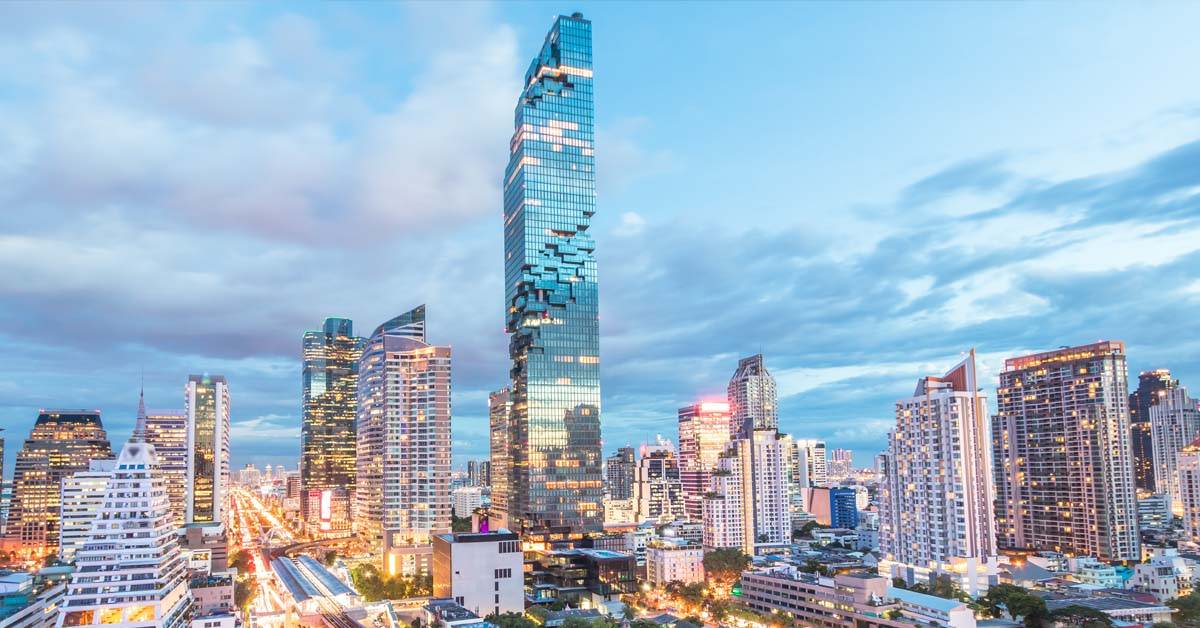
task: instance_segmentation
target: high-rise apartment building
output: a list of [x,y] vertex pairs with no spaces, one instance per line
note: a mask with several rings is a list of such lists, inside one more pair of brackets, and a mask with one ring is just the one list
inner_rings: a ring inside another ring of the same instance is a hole
[[792,439],[792,444],[796,450],[794,458],[796,464],[803,468],[803,473],[807,481],[807,486],[824,486],[829,483],[827,459],[827,447],[824,441],[813,439]]
[[1200,438],[1198,438],[1180,451],[1177,456],[1177,472],[1184,530],[1190,543],[1200,543]]
[[227,382],[223,375],[190,375],[184,391],[187,417],[188,459],[185,505],[185,524],[221,524],[229,485],[229,467],[230,395]]
[[510,389],[506,387],[489,394],[490,462],[491,511],[499,526],[507,525],[508,500],[511,479],[510,452],[510,420],[512,411]]
[[72,574],[66,597],[58,616],[56,627],[108,626],[148,628],[177,628],[190,625],[192,600],[187,581],[187,562],[179,544],[168,497],[153,446],[145,442],[146,423],[140,419],[132,437],[123,448],[111,473],[97,518],[93,520],[87,540],[76,553],[77,568]]
[[5,548],[24,556],[40,556],[54,553],[58,550],[62,480],[71,474],[88,469],[91,459],[113,459],[112,448],[102,424],[100,412],[93,410],[42,410],[16,459],[13,481],[13,493],[7,520]]
[[685,517],[684,503],[680,479],[679,461],[671,450],[660,442],[659,446],[653,448],[645,447],[636,468],[634,487],[634,497],[639,521],[651,520],[659,522],[669,522]]
[[504,178],[505,294],[506,328],[510,336],[512,414],[511,423],[512,484],[509,502],[510,520],[523,527],[566,526],[579,531],[597,531],[602,527],[604,487],[601,452],[597,277],[590,221],[595,212],[591,23],[580,15],[558,16],[527,71],[515,112],[510,158]]
[[1097,343],[1008,359],[1000,375],[998,410],[991,428],[996,497],[995,512],[999,548],[1045,550],[1095,556],[1107,561],[1134,560],[1140,558],[1130,438],[1125,352],[1122,342],[1104,341]]
[[364,339],[354,336],[352,320],[342,318],[326,318],[320,331],[306,331],[302,338],[302,411],[300,467],[301,487],[301,512],[308,515],[322,512],[321,508],[309,508],[309,497],[315,494],[321,500],[345,499],[347,495],[353,495],[356,472],[356,446],[355,425],[357,409],[358,364],[362,354]]
[[733,440],[718,462],[717,470],[710,476],[710,491],[705,494],[703,508],[704,544],[709,547],[739,547],[752,556],[757,545],[782,545],[790,542],[792,529],[789,502],[788,472],[785,462],[788,440],[773,429],[754,430],[750,438]]
[[93,522],[99,514],[103,500],[115,463],[114,459],[100,459],[91,461],[88,469],[71,474],[63,479],[61,491],[61,514],[60,543],[57,557],[64,562],[73,563],[77,552],[89,538]]
[[753,430],[766,429],[778,429],[777,386],[774,378],[766,368],[762,354],[758,354],[740,360],[736,371],[728,385],[728,400],[731,411],[731,431],[736,437],[749,438]]
[[828,452],[827,469],[827,476],[834,481],[842,481],[852,476],[854,472],[853,463],[853,451],[846,449],[834,449]]
[[913,582],[940,573],[964,573],[969,566],[982,566],[995,552],[991,459],[988,450],[989,429],[986,404],[976,378],[974,350],[968,357],[941,377],[929,376],[919,379],[912,397],[898,400],[895,407],[896,427],[889,433],[883,481],[880,490],[880,544],[889,574]]
[[709,489],[709,478],[716,469],[719,458],[727,450],[730,440],[730,411],[728,402],[699,402],[678,409],[679,470],[686,515],[691,521],[699,522],[703,521],[703,496]]
[[615,500],[631,499],[633,495],[633,487],[636,464],[636,455],[633,447],[625,446],[617,449],[615,453],[607,458],[605,466],[606,492],[609,498]]
[[1135,484],[1137,489],[1151,493],[1160,492],[1155,483],[1155,467],[1153,457],[1153,444],[1150,421],[1150,408],[1157,404],[1167,391],[1180,385],[1178,380],[1173,380],[1169,369],[1156,369],[1139,373],[1138,388],[1129,395],[1129,409],[1131,429]]
[[1154,481],[1157,492],[1168,495],[1171,502],[1172,510],[1178,512],[1182,510],[1182,506],[1177,469],[1177,454],[1200,435],[1200,410],[1195,399],[1191,398],[1185,387],[1174,387],[1163,391],[1157,402],[1149,407],[1152,443],[1152,454],[1154,469]]
[[146,410],[143,398],[139,400],[138,418],[145,423],[145,441],[154,446],[165,489],[168,495],[173,524],[178,528],[184,527],[187,508],[188,467],[190,454],[188,442],[188,415],[186,411]]
[[375,554],[381,556],[386,575],[430,574],[432,554],[431,535],[450,531],[451,507],[451,348],[427,344],[425,332],[425,309],[423,305],[380,325],[367,341],[359,364],[355,532],[366,540]]

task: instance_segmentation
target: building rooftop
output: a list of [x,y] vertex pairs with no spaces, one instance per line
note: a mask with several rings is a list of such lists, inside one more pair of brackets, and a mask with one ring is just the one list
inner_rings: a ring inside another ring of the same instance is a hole
[[1139,601],[1123,597],[1107,596],[1097,596],[1093,597],[1074,597],[1046,600],[1047,609],[1052,612],[1061,608],[1074,605],[1086,607],[1101,611],[1170,609],[1164,605]]
[[425,606],[426,610],[446,622],[455,622],[474,619],[479,619],[478,615],[456,603],[453,599],[446,598],[444,599],[431,599]]
[[948,613],[966,605],[962,602],[898,588],[893,586],[888,586],[888,595],[903,602],[907,602],[913,605],[936,610],[944,613]]

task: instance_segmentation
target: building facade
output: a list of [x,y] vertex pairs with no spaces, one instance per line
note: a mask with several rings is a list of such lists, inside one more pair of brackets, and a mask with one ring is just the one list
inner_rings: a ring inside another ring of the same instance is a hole
[[112,459],[91,460],[88,470],[76,472],[63,479],[61,490],[61,524],[58,557],[62,562],[73,563],[77,552],[89,538],[93,522],[100,512],[104,497],[115,463]]
[[510,419],[512,410],[510,389],[506,387],[489,394],[490,462],[491,511],[500,522],[507,524],[508,498],[511,483],[510,444],[509,439],[511,432]]
[[615,453],[606,459],[605,472],[605,482],[607,498],[617,500],[633,499],[633,489],[636,467],[636,454],[633,447],[625,446],[617,449]]
[[996,495],[995,512],[999,548],[1045,550],[1096,556],[1109,561],[1136,560],[1140,557],[1130,439],[1125,353],[1122,342],[1104,341],[1097,343],[1007,359],[998,390],[998,412],[992,423],[992,445]]
[[846,449],[834,449],[828,452],[827,469],[828,478],[829,477],[836,481],[841,481],[851,477],[854,471],[853,464],[853,451]]
[[[307,515],[319,511],[308,507],[309,496],[316,494],[323,500],[341,499],[353,494],[356,474],[356,448],[355,425],[357,409],[358,366],[365,340],[354,335],[352,321],[344,318],[326,318],[320,331],[306,331],[302,338],[302,410],[300,467],[301,489],[301,511]],[[334,490],[341,488],[344,492],[335,494]]]
[[185,524],[187,496],[189,454],[188,437],[188,417],[186,411],[157,410],[145,410],[143,402],[139,407],[139,416],[145,418],[146,434],[146,442],[154,446],[164,484],[168,495],[172,517],[175,527],[179,528]]
[[679,470],[685,513],[689,520],[699,522],[703,520],[703,495],[707,492],[711,474],[716,468],[720,456],[728,447],[730,440],[730,411],[728,402],[699,402],[678,409]]
[[512,414],[511,425],[512,482],[509,503],[509,520],[526,527],[566,526],[583,531],[598,531],[602,525],[603,476],[600,431],[600,401],[597,281],[593,239],[588,228],[595,212],[591,24],[579,14],[557,17],[527,72],[515,113],[510,159],[504,176],[505,302],[506,329],[510,336]]
[[433,536],[433,597],[448,598],[480,616],[513,612],[523,614],[525,607],[524,576],[524,559],[518,535],[503,529],[493,532],[442,534]]
[[982,564],[996,554],[995,546],[991,460],[988,451],[989,430],[986,404],[976,378],[974,350],[967,358],[941,377],[928,376],[919,380],[913,396],[895,403],[896,427],[889,434],[879,501],[881,551],[896,570],[891,573],[908,581],[927,580],[931,574],[961,572],[969,563]]
[[367,342],[359,366],[355,530],[381,558],[386,575],[430,574],[432,535],[449,531],[451,512],[450,476],[451,454],[451,348],[426,343],[424,305],[380,325]]
[[88,470],[91,459],[113,459],[112,448],[102,424],[100,412],[93,410],[42,410],[22,448],[17,455],[13,478],[13,491],[7,518],[5,548],[20,555],[33,557],[56,553],[58,549],[62,480],[74,473]]
[[1157,492],[1153,456],[1153,449],[1150,419],[1150,408],[1157,404],[1162,395],[1168,390],[1178,386],[1179,382],[1172,379],[1169,369],[1157,369],[1140,373],[1137,389],[1129,395],[1129,408],[1131,428],[1131,453],[1134,463],[1135,484],[1137,489],[1151,493]]
[[185,505],[185,523],[222,524],[228,494],[230,470],[229,445],[230,416],[230,395],[227,381],[223,375],[190,375],[185,390],[185,396],[188,427],[188,460]]
[[1190,543],[1200,546],[1200,438],[1198,438],[1177,453],[1177,473],[1184,531]]
[[700,583],[705,581],[705,573],[703,563],[704,551],[701,545],[678,538],[666,538],[656,537],[648,541],[645,549],[646,557],[646,582],[653,588],[663,587],[670,582],[678,582],[684,584]]
[[719,460],[710,480],[709,492],[705,494],[703,507],[704,543],[707,547],[738,547],[748,554],[755,554],[758,546],[779,546],[790,542],[792,529],[789,502],[788,472],[785,462],[785,450],[788,440],[772,429],[754,430],[751,438],[734,440]]
[[731,416],[730,432],[737,438],[750,438],[754,430],[765,429],[778,430],[777,386],[774,378],[766,368],[762,354],[758,354],[740,360],[736,371],[728,385],[727,393]]
[[[76,554],[77,568],[72,574],[57,626],[99,626],[173,628],[189,625],[193,600],[188,587],[186,560],[179,546],[170,505],[153,446],[144,442],[145,424],[140,420],[133,436],[117,458],[98,517],[93,522],[88,540]],[[128,533],[132,529],[141,530],[136,534]]]
[[634,486],[634,497],[639,521],[650,520],[661,522],[669,522],[685,517],[685,512],[678,460],[670,449],[661,446],[654,449],[645,449],[637,465]]
[[1154,469],[1154,481],[1157,492],[1168,495],[1174,511],[1181,512],[1182,506],[1177,469],[1177,454],[1200,435],[1200,410],[1195,399],[1190,397],[1186,388],[1176,386],[1162,392],[1157,402],[1149,407],[1152,445],[1152,461]]

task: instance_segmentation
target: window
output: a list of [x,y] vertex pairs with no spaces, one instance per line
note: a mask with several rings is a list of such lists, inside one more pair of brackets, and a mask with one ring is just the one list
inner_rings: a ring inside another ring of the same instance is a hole
[[506,568],[504,569],[496,569],[494,573],[494,579],[508,578],[512,578],[512,572],[511,568]]

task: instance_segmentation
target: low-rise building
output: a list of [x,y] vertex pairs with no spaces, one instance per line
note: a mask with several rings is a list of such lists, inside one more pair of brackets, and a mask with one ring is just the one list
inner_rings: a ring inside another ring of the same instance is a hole
[[433,594],[435,598],[446,598],[475,613],[484,616],[494,613],[523,612],[525,607],[523,557],[519,535],[504,529],[493,532],[440,534],[433,537]]
[[889,582],[887,578],[871,574],[839,575],[830,578],[799,572],[794,569],[785,567],[743,573],[741,580],[741,601],[754,610],[766,613],[790,613],[800,625],[858,628],[893,627],[911,627],[911,622],[889,619],[893,611],[900,611],[900,604],[888,596]]
[[444,626],[458,628],[484,628],[491,626],[474,613],[449,599],[435,599],[428,600],[423,609],[425,619],[424,624],[428,626]]
[[67,586],[61,582],[51,583],[36,575],[22,572],[0,572],[0,628],[52,628],[55,624]]
[[604,601],[610,601],[637,590],[637,567],[635,558],[631,554],[598,549],[576,548],[560,550],[547,550],[536,552],[532,555],[527,568],[526,594],[528,603],[539,604],[560,601],[572,606],[580,606],[586,599],[588,604],[595,606]]
[[1200,568],[1195,561],[1179,555],[1175,549],[1158,549],[1158,553],[1145,562],[1134,566],[1133,589],[1152,594],[1159,602],[1164,603],[1176,597],[1190,593],[1200,575]]
[[1174,625],[1170,618],[1174,610],[1169,606],[1136,600],[1126,596],[1104,595],[1075,596],[1051,598],[1046,600],[1047,610],[1051,612],[1070,606],[1080,606],[1100,611],[1111,617],[1122,625],[1151,625],[1157,623],[1165,623]]
[[192,593],[195,617],[231,614],[236,612],[234,576],[227,572],[219,574],[197,575],[189,579],[189,587]]
[[1115,566],[1100,561],[1093,557],[1087,557],[1069,558],[1067,564],[1071,579],[1080,583],[1102,588],[1122,589],[1126,587],[1125,579]]
[[646,545],[646,582],[653,587],[665,586],[669,582],[678,582],[686,584],[703,582],[705,575],[703,563],[704,552],[702,546],[683,539],[671,537],[655,537]]

